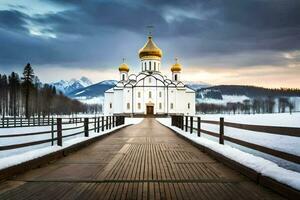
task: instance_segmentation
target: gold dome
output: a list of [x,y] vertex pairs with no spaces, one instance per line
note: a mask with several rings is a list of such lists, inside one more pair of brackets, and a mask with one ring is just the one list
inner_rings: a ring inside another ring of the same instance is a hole
[[176,63],[171,67],[171,71],[174,72],[180,72],[182,70],[181,66],[178,62],[178,60],[176,57],[175,61],[176,59]]
[[162,55],[162,51],[159,47],[158,49],[157,45],[153,42],[152,37],[153,36],[148,36],[148,40],[144,47],[139,50],[139,58],[142,59],[161,59]]
[[119,67],[119,71],[121,72],[125,72],[123,71],[128,72],[129,72],[129,67],[126,63],[122,63]]

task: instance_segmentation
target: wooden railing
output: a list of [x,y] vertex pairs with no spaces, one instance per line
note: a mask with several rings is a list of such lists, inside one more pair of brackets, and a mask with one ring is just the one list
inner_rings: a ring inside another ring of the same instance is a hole
[[[56,124],[56,119],[59,117],[55,117],[45,116],[47,117],[39,116],[36,116],[28,118],[22,117],[2,117],[0,120],[0,128],[9,128],[24,127],[43,126],[51,126],[52,124]],[[61,123],[66,124],[77,123],[82,122],[83,118],[77,117],[65,117],[67,118],[62,118],[63,122]]]
[[[245,130],[280,135],[298,137],[300,137],[300,128],[288,127],[263,126],[259,125],[239,124],[240,123],[225,122],[223,117],[219,121],[205,120],[201,120],[201,117],[189,116],[179,116],[172,116],[172,120],[171,124],[183,130],[192,134],[196,132],[198,137],[201,137],[201,133],[207,134],[211,136],[215,137],[219,139],[219,144],[224,144],[224,140],[233,143],[252,149],[274,156],[295,163],[300,164],[300,156],[281,151],[273,149],[263,146],[235,138],[225,135],[224,131],[224,127],[230,127]],[[201,128],[201,124],[206,124],[210,124],[219,125],[219,131],[218,133],[207,130]],[[195,123],[198,125],[194,126],[194,124]]]
[[[0,135],[0,139],[9,138],[14,138],[27,136],[42,135],[49,134],[52,136],[44,140],[32,141],[28,142],[19,144],[13,144],[4,146],[0,146],[0,151],[10,150],[37,145],[49,143],[53,146],[56,141],[58,146],[63,146],[63,138],[67,138],[81,134],[84,134],[85,137],[89,137],[89,132],[92,131],[99,133],[100,131],[104,131],[124,124],[125,118],[124,116],[101,116],[103,117],[81,118],[59,118],[51,119],[51,131],[35,132],[14,134],[12,133],[4,135]],[[76,130],[76,133],[67,134],[63,134],[64,132],[70,130]],[[63,128],[63,125],[74,125],[74,127],[67,127]],[[49,121],[46,122],[47,126]]]

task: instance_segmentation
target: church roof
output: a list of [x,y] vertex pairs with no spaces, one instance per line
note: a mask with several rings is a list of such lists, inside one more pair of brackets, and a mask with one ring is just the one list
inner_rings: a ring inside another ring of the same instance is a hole
[[152,39],[152,36],[148,36],[148,40],[144,46],[139,50],[139,55],[140,59],[161,59],[162,55],[162,50],[159,48],[157,46]]

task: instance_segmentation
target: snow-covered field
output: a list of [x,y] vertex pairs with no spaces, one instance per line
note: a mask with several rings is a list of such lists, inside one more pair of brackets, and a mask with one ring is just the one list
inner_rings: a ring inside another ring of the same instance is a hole
[[78,100],[83,103],[86,104],[99,104],[103,105],[104,103],[104,96],[99,96],[97,97],[88,98],[86,97],[79,97],[73,98],[77,100]]
[[[132,124],[136,124],[142,121],[142,118],[125,118],[125,124],[103,132],[97,133],[93,131],[90,131],[90,136],[85,138],[83,133],[78,135],[63,139],[63,147],[57,146],[56,141],[53,147],[49,141],[49,143],[11,150],[0,151],[0,169],[6,168],[32,159],[38,157],[57,151],[79,142],[84,141],[97,136],[108,133],[116,129]],[[47,134],[28,136],[15,137],[7,138],[0,138],[0,146],[4,146],[8,145],[24,143],[35,141],[50,139],[52,134]],[[30,133],[37,132],[48,131],[52,128],[49,126],[42,127],[35,127],[13,128],[0,128],[0,135],[4,135],[26,133]],[[67,135],[81,131],[83,131],[83,128],[79,128],[79,129],[63,131],[62,134]],[[63,128],[75,127],[77,125],[63,125]],[[89,128],[93,128],[93,124],[89,124]],[[78,124],[78,126],[82,126],[82,124]],[[56,138],[56,132],[55,135]]]
[[[262,132],[257,132],[251,131],[228,127],[224,126],[224,134],[228,136],[252,143],[267,147],[273,149],[297,155],[300,155],[300,137],[296,137],[280,135],[271,134]],[[224,121],[244,124],[263,125],[273,126],[296,127],[300,127],[300,113],[295,113],[291,114],[285,113],[279,114],[254,114],[246,115],[242,114],[230,115],[213,114],[205,115],[198,115],[204,120],[211,120],[218,121],[220,117],[224,117]],[[300,165],[291,162],[254,150],[229,142],[225,141],[225,145],[226,144],[252,154],[271,160],[279,165],[288,169],[294,170],[300,172]],[[217,125],[202,123],[201,126],[202,129],[218,133],[219,131],[219,126]],[[203,137],[217,142],[218,138],[206,134],[202,134]],[[196,122],[193,126],[196,127]]]
[[241,103],[245,100],[249,100],[250,98],[244,95],[222,95],[222,98],[224,99],[215,99],[209,98],[197,99],[199,103],[215,104],[220,105],[225,105],[230,102],[231,103],[235,103],[239,102]]
[[[189,139],[195,142],[213,150],[219,153],[248,167],[268,177],[270,177],[278,181],[288,185],[300,191],[300,173],[290,170],[281,167],[274,162],[249,153],[243,151],[237,148],[235,148],[227,144],[223,145],[218,144],[218,142],[210,140],[205,137],[197,137],[196,134],[190,134],[185,132],[178,128],[171,125],[171,118],[159,118],[158,121],[164,125],[169,127],[180,134]],[[300,144],[298,143],[298,149]]]

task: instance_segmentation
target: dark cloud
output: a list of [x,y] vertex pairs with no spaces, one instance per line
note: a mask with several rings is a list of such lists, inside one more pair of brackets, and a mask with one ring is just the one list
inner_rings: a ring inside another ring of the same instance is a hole
[[27,16],[24,14],[18,11],[14,10],[0,10],[0,28],[5,29],[19,31],[23,31],[27,29],[25,28]]
[[[177,54],[187,59],[196,60],[202,56],[209,57],[220,55],[243,53],[251,52],[251,56],[256,52],[260,53],[264,50],[277,52],[296,50],[300,49],[300,33],[300,0],[247,0],[243,1],[231,0],[171,0],[115,1],[93,0],[89,1],[73,0],[48,0],[48,2],[55,3],[65,7],[65,11],[29,16],[17,10],[0,11],[0,41],[6,49],[0,55],[0,62],[7,64],[18,64],[26,59],[33,60],[41,64],[56,64],[65,65],[69,63],[81,64],[87,62],[86,65],[98,62],[104,65],[110,64],[109,60],[131,51],[132,59],[136,57],[136,51],[142,44],[141,38],[146,34],[145,26],[151,24],[155,25],[154,33],[157,38],[170,54]],[[28,21],[39,28],[40,34],[44,35],[51,34],[57,37],[41,37],[30,34],[27,25]],[[252,64],[266,64],[270,59],[265,60],[261,58],[252,62]],[[245,59],[247,64],[251,65],[251,60]],[[135,40],[133,36],[137,36]]]

